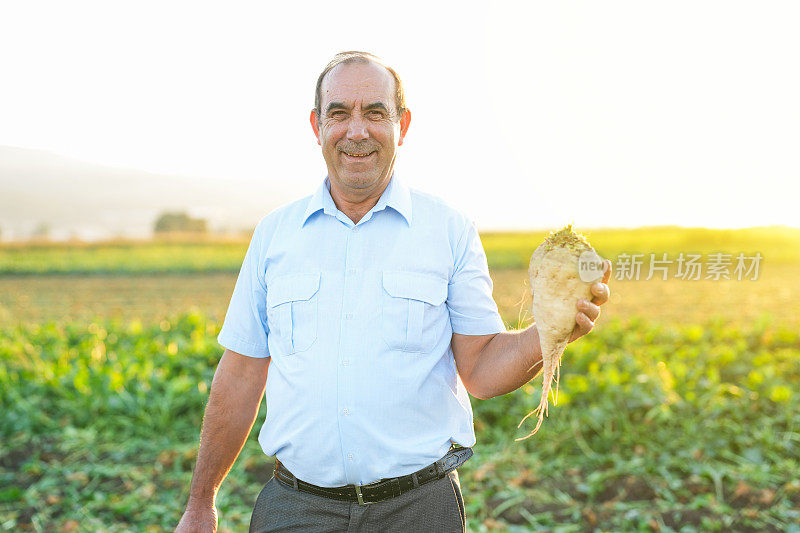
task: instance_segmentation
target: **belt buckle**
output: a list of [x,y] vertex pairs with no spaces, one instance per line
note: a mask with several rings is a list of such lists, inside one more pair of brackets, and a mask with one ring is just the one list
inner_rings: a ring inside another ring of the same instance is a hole
[[364,501],[362,491],[361,493],[361,488],[367,486],[373,485],[381,482],[381,479],[373,482],[365,484],[356,484],[354,485],[357,497],[358,505],[367,505],[372,504],[377,502],[368,502]]

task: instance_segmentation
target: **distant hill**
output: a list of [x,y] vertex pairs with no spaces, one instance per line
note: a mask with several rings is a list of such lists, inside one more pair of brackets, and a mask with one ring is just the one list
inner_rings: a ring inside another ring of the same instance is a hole
[[260,218],[275,207],[289,200],[284,192],[271,191],[268,185],[227,178],[202,178],[155,174],[135,169],[110,167],[86,162],[45,151],[5,146],[0,146],[0,240],[26,238],[43,225],[49,226],[53,239],[64,239],[72,235],[87,239],[109,238],[114,236],[143,237],[151,234],[155,220],[163,211],[185,211],[195,217],[208,219],[211,231],[251,229]]

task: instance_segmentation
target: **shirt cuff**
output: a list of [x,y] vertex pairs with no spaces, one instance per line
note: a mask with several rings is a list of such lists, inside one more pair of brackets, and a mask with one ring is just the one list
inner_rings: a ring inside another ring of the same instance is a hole
[[499,315],[492,316],[478,319],[476,318],[457,318],[451,317],[451,326],[454,333],[465,335],[484,335],[500,333],[507,331],[504,323],[502,319]]
[[235,336],[221,332],[217,338],[218,343],[224,348],[225,348],[245,356],[256,358],[265,358],[270,356],[268,347],[250,342]]

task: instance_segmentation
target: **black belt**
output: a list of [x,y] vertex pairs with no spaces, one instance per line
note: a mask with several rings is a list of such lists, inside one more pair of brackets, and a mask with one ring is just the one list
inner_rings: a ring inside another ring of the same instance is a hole
[[450,472],[461,465],[473,455],[472,449],[468,447],[454,447],[443,458],[422,469],[408,475],[392,478],[387,478],[364,485],[349,485],[337,487],[320,487],[298,479],[275,458],[274,478],[283,484],[296,490],[329,498],[343,501],[356,502],[360,504],[370,504],[390,499],[426,483],[443,478]]

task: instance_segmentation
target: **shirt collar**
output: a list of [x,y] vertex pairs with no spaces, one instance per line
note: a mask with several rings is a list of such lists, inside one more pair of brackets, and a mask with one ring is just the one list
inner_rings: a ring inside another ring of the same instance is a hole
[[[364,221],[369,220],[374,212],[378,212],[386,207],[391,207],[403,216],[409,226],[411,223],[412,207],[410,190],[398,177],[398,173],[394,171],[389,183],[375,206],[364,216]],[[326,214],[336,217],[339,212],[330,194],[330,182],[328,176],[320,185],[310,200],[303,217],[301,227],[315,213],[321,210]]]

